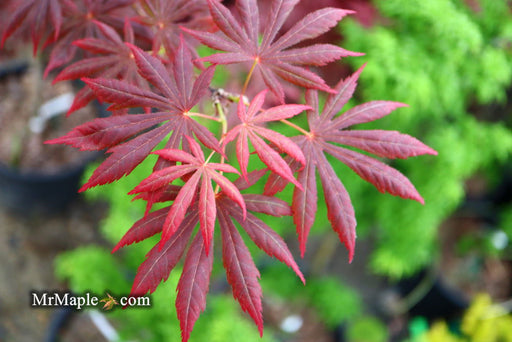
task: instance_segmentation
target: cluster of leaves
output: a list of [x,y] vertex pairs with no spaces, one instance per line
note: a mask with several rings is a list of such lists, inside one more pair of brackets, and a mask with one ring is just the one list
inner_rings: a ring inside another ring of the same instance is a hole
[[[89,87],[78,95],[71,111],[83,106],[95,96],[110,105],[113,116],[94,120],[77,127],[66,135],[48,143],[70,145],[81,150],[105,150],[110,155],[95,171],[81,190],[113,182],[129,174],[150,155],[157,156],[153,172],[129,193],[147,203],[146,214],[129,229],[114,250],[161,233],[160,241],[149,251],[134,280],[131,295],[142,295],[155,290],[162,280],[166,280],[185,253],[183,271],[177,286],[176,307],[184,341],[188,340],[194,324],[205,307],[213,261],[213,243],[216,223],[220,230],[224,268],[235,298],[254,321],[262,335],[263,325],[259,273],[239,231],[238,225],[259,248],[292,268],[301,280],[305,280],[284,240],[254,213],[276,216],[293,215],[303,256],[317,209],[317,172],[323,189],[330,224],[348,250],[350,261],[354,253],[356,220],[352,204],[344,185],[332,167],[327,155],[339,160],[381,191],[423,203],[423,199],[405,176],[379,160],[340,145],[357,148],[381,158],[403,158],[436,152],[412,137],[393,131],[371,130],[349,130],[352,126],[380,119],[404,104],[387,101],[373,101],[352,108],[338,116],[354,92],[361,69],[332,88],[309,67],[321,66],[344,57],[360,55],[330,44],[299,45],[328,31],[351,11],[326,7],[308,14],[283,32],[282,27],[299,0],[271,0],[268,21],[262,26],[256,0],[238,0],[231,10],[217,0],[172,1],[156,0],[75,1],[61,0],[20,0],[4,34],[3,42],[21,26],[31,31],[35,50],[43,39],[43,49],[51,49],[46,73],[71,62],[81,48],[80,57],[61,71],[55,81],[81,78]],[[217,65],[247,65],[246,76],[234,95],[210,88]],[[285,85],[306,89],[306,104],[286,104]],[[246,92],[255,72],[263,81],[258,93],[249,102]],[[275,196],[290,183],[294,188],[291,205]],[[200,42],[217,52],[198,59],[194,48]],[[266,177],[265,193],[250,193],[251,185]],[[278,124],[294,127],[300,135],[288,137],[280,133]],[[304,112],[307,116],[307,129],[289,120]],[[279,100],[277,105],[265,106],[267,90]],[[323,110],[319,104],[319,92],[328,94]],[[238,103],[233,113],[225,106],[228,100]],[[219,122],[220,129],[213,132],[208,122]],[[216,110],[201,110],[209,100]],[[127,113],[130,108],[141,108],[140,114]],[[153,211],[154,203],[163,203],[162,208]],[[163,142],[164,148],[155,151],[156,146]]]

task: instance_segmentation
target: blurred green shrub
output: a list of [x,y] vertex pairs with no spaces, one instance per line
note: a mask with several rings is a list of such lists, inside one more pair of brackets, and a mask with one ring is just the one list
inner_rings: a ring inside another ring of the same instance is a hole
[[381,321],[374,317],[370,316],[364,316],[354,321],[348,326],[347,333],[347,338],[348,342],[384,342],[388,341],[389,337],[388,333],[387,328]]
[[[403,109],[365,128],[393,129],[417,136],[440,153],[435,157],[425,157],[412,161],[400,161],[393,164],[411,179],[425,199],[425,207],[413,202],[381,195],[369,186],[345,180],[358,214],[358,232],[361,237],[371,232],[377,241],[370,266],[375,272],[393,277],[409,275],[432,262],[436,251],[435,239],[439,224],[456,209],[465,196],[464,180],[477,171],[488,171],[505,162],[512,152],[512,132],[503,122],[480,121],[468,111],[472,105],[506,101],[506,91],[512,81],[512,16],[507,0],[481,0],[479,9],[475,10],[458,0],[374,0],[381,15],[380,23],[367,30],[353,20],[342,21],[341,30],[345,38],[344,47],[350,50],[366,52],[366,57],[345,60],[355,68],[364,62],[368,63],[360,79],[360,101],[377,100],[394,100],[406,103],[411,107]],[[485,118],[487,113],[478,113]],[[504,118],[512,113],[503,113]]]

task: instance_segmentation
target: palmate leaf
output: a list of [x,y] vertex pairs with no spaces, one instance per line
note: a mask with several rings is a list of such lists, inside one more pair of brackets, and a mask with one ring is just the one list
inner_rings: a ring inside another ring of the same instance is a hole
[[[160,110],[159,112],[131,115],[123,115],[97,119],[77,127],[64,136],[47,142],[66,144],[85,150],[101,150],[108,147],[107,152],[111,154],[95,171],[89,180],[81,189],[81,192],[91,187],[112,182],[128,174],[149,155],[156,145],[172,132],[166,148],[178,149],[185,135],[190,136],[195,135],[205,146],[218,152],[223,153],[214,135],[190,116],[190,111],[208,91],[208,87],[214,72],[212,67],[205,70],[194,81],[192,56],[182,41],[173,61],[168,68],[157,58],[132,45],[128,45],[132,52],[140,75],[155,87],[156,91],[144,89],[124,81],[100,78],[84,80],[100,100],[111,104],[110,109],[120,109],[136,107],[152,107]],[[165,162],[158,163],[165,166]]]
[[[180,165],[171,166],[154,172],[133,189],[129,194],[145,193],[158,191],[183,175],[192,174],[179,191],[170,209],[164,222],[160,247],[164,245],[176,232],[184,219],[188,210],[197,194],[199,187],[199,215],[201,230],[204,240],[204,244],[207,252],[212,241],[216,215],[214,190],[210,181],[214,180],[225,192],[245,213],[246,207],[242,196],[236,187],[217,171],[239,173],[236,169],[226,164],[209,163],[205,161],[204,155],[199,145],[193,139],[186,137],[192,150],[192,155],[181,150],[171,149],[160,150],[153,153],[170,161],[183,163]],[[149,206],[153,204],[148,201]]]
[[193,241],[189,249],[186,257],[182,275],[179,280],[177,289],[176,308],[182,334],[182,341],[188,341],[192,329],[200,314],[206,308],[206,297],[209,287],[209,281],[213,263],[213,242],[210,246],[210,249],[205,249],[204,241],[198,234]]
[[[162,249],[157,246],[153,247],[148,253],[144,262],[139,267],[131,289],[131,295],[138,296],[142,296],[148,293],[153,293],[161,281],[165,281],[168,277],[181,258],[186,248],[198,219],[198,212],[196,207],[183,221],[178,232],[170,239],[165,243]],[[155,222],[150,219],[150,223]]]
[[[23,26],[29,26],[33,44],[34,55],[39,47],[40,40],[48,38],[54,40],[58,38],[62,24],[63,19],[62,12],[62,8],[59,0],[24,0],[20,3],[16,3],[17,7],[10,16],[3,33],[1,44],[2,47],[6,40],[18,29]],[[53,31],[53,35],[49,34]],[[51,27],[53,29],[47,29]]]
[[263,327],[262,306],[261,301],[262,291],[258,281],[260,275],[252,259],[248,249],[233,223],[225,212],[221,211],[218,218],[221,229],[223,246],[223,261],[228,281],[233,289],[233,295],[239,302],[243,310],[249,314],[255,322],[261,335],[263,334]]
[[262,138],[267,139],[281,150],[302,164],[306,163],[301,150],[293,141],[277,132],[271,130],[264,127],[266,123],[290,118],[311,107],[302,105],[282,105],[274,107],[261,111],[267,91],[262,91],[254,97],[247,110],[244,101],[240,100],[238,106],[238,116],[242,123],[234,127],[225,135],[224,144],[225,145],[237,138],[237,156],[243,177],[247,177],[247,172],[249,156],[249,150],[248,139],[252,144],[256,153],[269,169],[295,185],[301,187],[301,186],[294,177],[293,173],[287,164],[280,155],[264,142]]
[[[113,12],[122,8],[127,8],[136,0],[118,0],[102,1],[80,0],[61,0],[62,6],[62,23],[58,38],[53,44],[48,64],[45,70],[46,76],[50,71],[62,66],[73,60],[78,48],[73,42],[87,38],[100,38],[105,37],[93,20],[107,24],[112,24],[118,21]],[[47,44],[52,42],[48,40]]]
[[[84,58],[64,68],[56,77],[54,83],[58,81],[79,79],[84,77],[91,78],[99,78],[125,80],[129,83],[137,86],[142,89],[149,89],[147,81],[139,74],[136,63],[130,48],[124,42],[134,44],[134,34],[132,26],[130,22],[126,21],[124,27],[124,35],[123,39],[112,27],[98,21],[94,21],[98,28],[102,34],[102,39],[94,38],[86,38],[77,40],[72,44],[92,54],[93,56]],[[93,91],[88,86],[84,86],[76,95],[73,103],[67,114],[85,106],[95,98]]]
[[[258,282],[259,273],[253,262],[249,252],[234,223],[237,221],[253,242],[270,256],[279,260],[294,270],[304,284],[305,280],[284,240],[261,220],[251,213],[247,213],[238,203],[238,198],[233,198],[231,192],[235,191],[238,193],[256,183],[268,170],[260,170],[249,173],[246,179],[240,178],[231,185],[235,188],[227,191],[223,188],[208,205],[214,207],[222,238],[224,267],[235,298],[240,304],[242,309],[250,315],[262,333],[263,326],[261,296],[261,288]],[[198,223],[202,228],[200,202],[201,190],[195,190],[194,203],[189,207],[174,234],[167,240],[154,246],[148,253],[145,261],[139,266],[130,295],[141,296],[149,292],[153,292],[161,281],[165,281],[184,253],[194,228]],[[176,305],[181,328],[183,341],[187,341],[200,312],[204,310],[213,257],[213,243],[207,245],[203,235],[198,233],[189,248],[185,261],[183,272],[179,282]],[[171,196],[174,203],[151,213],[135,223],[116,246],[113,251],[132,243],[141,241],[163,231],[169,213],[179,200],[177,196]],[[250,211],[276,216],[287,216],[292,214],[292,210],[287,203],[277,198],[263,195],[245,194],[242,199]],[[169,179],[155,180],[170,170],[163,169],[155,179],[142,183],[140,187],[149,192],[171,181]],[[173,151],[165,150],[157,153],[166,153],[177,161],[186,162],[201,159],[180,150]],[[197,143],[191,142],[192,149],[199,154]],[[218,164],[223,170],[228,171],[226,165]],[[181,191],[184,186],[171,191]]]
[[162,47],[169,53],[175,52],[179,45],[181,32],[180,26],[184,27],[195,28],[204,26],[205,17],[209,16],[205,0],[175,0],[171,1],[165,0],[141,0],[134,3],[138,10],[136,11],[142,15],[135,16],[132,20],[150,28],[151,32],[152,49],[154,53],[158,53]]
[[[344,163],[361,177],[375,186],[379,191],[424,203],[423,199],[409,180],[403,174],[378,160],[339,145],[351,146],[385,158],[405,158],[426,154],[436,155],[438,153],[411,136],[392,131],[372,130],[346,130],[346,128],[381,118],[389,114],[395,109],[405,105],[401,103],[385,101],[375,101],[359,105],[336,117],[335,117],[352,96],[363,67],[345,80],[341,80],[335,88],[336,93],[329,95],[322,111],[318,111],[318,96],[316,91],[308,90],[305,101],[314,109],[307,112],[310,134],[293,138],[294,142],[303,149],[306,165],[298,171],[297,179],[303,188],[295,188],[293,195],[292,208],[302,255],[304,255],[308,235],[317,211],[317,171],[322,185],[328,212],[328,218],[334,230],[349,251],[349,261],[353,258],[356,234],[356,223],[354,211],[349,195],[324,154],[329,154]],[[283,189],[285,183],[277,177],[270,177],[266,186],[266,194],[272,194]],[[294,161],[288,158],[287,163],[292,166]]]
[[[187,32],[204,44],[212,48],[226,52],[205,57],[201,60],[217,64],[228,64],[248,62],[253,62],[260,72],[267,87],[284,103],[284,90],[277,77],[300,86],[331,92],[330,87],[317,75],[303,67],[309,65],[324,65],[342,57],[362,55],[330,44],[318,44],[306,47],[296,48],[289,48],[305,40],[314,38],[326,32],[337,24],[343,17],[352,11],[330,8],[322,9],[309,14],[298,22],[279,38],[275,38],[298,0],[272,0],[270,22],[265,29],[261,30],[259,20],[259,11],[256,0],[237,0],[236,5],[240,21],[218,0],[207,0],[212,18],[220,31],[216,34],[183,28]],[[260,31],[264,32],[260,43],[258,37]]]

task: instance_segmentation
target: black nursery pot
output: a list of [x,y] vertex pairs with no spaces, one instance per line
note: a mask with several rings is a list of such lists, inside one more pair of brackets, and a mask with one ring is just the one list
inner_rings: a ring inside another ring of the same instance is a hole
[[[29,215],[38,213],[49,214],[62,211],[67,208],[72,201],[78,197],[78,191],[85,169],[90,163],[99,158],[101,152],[91,153],[80,162],[68,165],[64,165],[58,170],[52,173],[39,172],[35,170],[20,170],[0,162],[0,205],[17,214]],[[28,68],[28,63],[24,61],[16,61],[0,65],[0,80],[11,75],[22,75]],[[96,111],[96,117],[104,117],[109,116],[105,106],[93,100],[92,106]],[[78,82],[73,86],[80,87],[84,83]]]
[[86,161],[80,165],[64,169],[55,174],[43,174],[31,172],[23,173],[16,169],[9,168],[9,167],[0,163],[0,203],[5,207],[12,211],[24,214],[33,213],[50,213],[64,210],[77,196],[80,182],[86,166],[91,161]]

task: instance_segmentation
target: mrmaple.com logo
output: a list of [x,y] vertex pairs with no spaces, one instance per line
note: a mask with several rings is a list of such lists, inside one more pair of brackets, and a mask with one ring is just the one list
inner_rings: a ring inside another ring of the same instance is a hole
[[126,296],[114,297],[108,293],[102,296],[98,296],[90,293],[86,293],[79,295],[68,292],[51,292],[49,291],[39,292],[34,291],[30,293],[30,305],[33,307],[72,307],[79,311],[83,308],[88,308],[101,306],[105,310],[109,310],[118,305],[124,308],[127,307],[151,307],[151,298],[148,296],[135,297],[131,296]]

